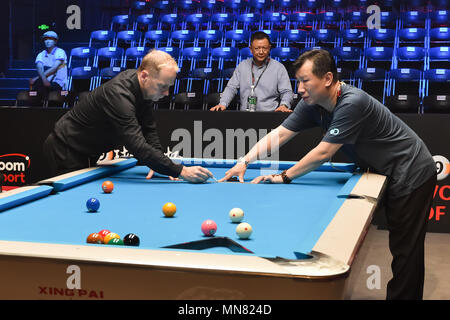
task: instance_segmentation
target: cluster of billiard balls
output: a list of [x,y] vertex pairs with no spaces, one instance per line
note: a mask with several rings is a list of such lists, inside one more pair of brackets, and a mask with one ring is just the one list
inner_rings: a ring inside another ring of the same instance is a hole
[[[251,225],[244,222],[240,223],[244,217],[244,211],[239,208],[234,208],[230,210],[229,215],[230,218],[233,223],[239,223],[239,225],[236,228],[236,233],[240,239],[248,239],[253,231]],[[217,230],[217,224],[213,220],[209,219],[204,221],[201,225],[201,230],[204,235],[209,237],[214,236]],[[176,205],[170,202],[163,205],[163,212],[166,217],[172,217],[176,212]]]
[[140,240],[138,236],[132,233],[125,235],[122,240],[119,235],[106,229],[104,229],[96,233],[91,233],[87,238],[87,243],[98,244],[120,245],[135,246],[139,246]]
[[[97,233],[91,233],[87,238],[87,243],[98,244],[120,245],[135,246],[140,246],[140,240],[138,236],[132,233],[126,235],[122,238],[116,233],[110,231],[105,228]],[[100,204],[99,200],[95,198],[91,198],[87,200],[86,205],[89,212],[95,212],[99,210]],[[107,193],[111,193],[114,188],[114,184],[110,181],[106,181],[102,183],[102,188],[103,192]]]

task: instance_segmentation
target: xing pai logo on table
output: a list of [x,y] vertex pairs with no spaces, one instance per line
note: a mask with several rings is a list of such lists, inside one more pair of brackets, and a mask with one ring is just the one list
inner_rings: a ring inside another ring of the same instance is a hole
[[440,155],[434,155],[433,158],[436,164],[437,176],[437,180],[439,181],[443,180],[449,176],[450,172],[450,164],[449,160],[445,157]]
[[8,184],[13,185],[24,184],[26,183],[26,179],[25,172],[29,169],[31,161],[29,156],[21,154],[15,153],[0,155],[0,171],[4,176],[4,181]]

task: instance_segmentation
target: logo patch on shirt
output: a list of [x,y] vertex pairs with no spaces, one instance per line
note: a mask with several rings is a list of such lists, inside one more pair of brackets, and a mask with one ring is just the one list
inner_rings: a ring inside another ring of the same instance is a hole
[[339,134],[340,131],[338,130],[340,129],[334,128],[329,131],[330,134],[335,136]]

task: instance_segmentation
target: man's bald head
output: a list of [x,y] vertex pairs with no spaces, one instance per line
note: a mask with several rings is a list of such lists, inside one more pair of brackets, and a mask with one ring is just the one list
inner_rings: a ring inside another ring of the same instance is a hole
[[138,72],[143,72],[141,71],[146,70],[153,75],[159,75],[160,71],[164,68],[170,69],[174,71],[175,73],[179,71],[179,69],[176,62],[171,55],[161,50],[153,49],[146,55],[144,57],[138,69]]

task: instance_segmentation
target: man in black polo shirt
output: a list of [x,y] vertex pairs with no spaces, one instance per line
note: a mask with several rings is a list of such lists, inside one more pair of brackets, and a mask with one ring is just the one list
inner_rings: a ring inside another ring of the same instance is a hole
[[97,159],[103,153],[123,145],[143,164],[151,168],[148,178],[153,175],[153,170],[163,175],[167,175],[173,179],[178,177],[191,182],[204,182],[213,175],[208,169],[197,166],[187,167],[175,163],[163,154],[152,113],[151,101],[157,101],[163,97],[168,95],[170,86],[174,84],[178,67],[174,59],[168,54],[159,50],[153,50],[144,57],[138,70],[126,70],[93,91],[68,112],[55,124],[55,128],[44,143],[44,151],[53,176],[71,171],[95,165]]
[[332,57],[326,50],[312,50],[301,55],[294,64],[299,85],[298,91],[302,98],[291,115],[277,128],[260,140],[220,181],[224,181],[236,175],[242,183],[247,164],[282,145],[302,130],[320,126],[324,131],[324,136],[321,142],[295,165],[280,174],[256,177],[252,182],[287,183],[313,170],[330,159],[340,148],[356,162],[362,170],[367,169],[388,177],[386,196],[386,213],[389,230],[389,246],[393,256],[392,267],[393,277],[387,285],[387,299],[422,299],[424,280],[424,244],[426,229],[436,181],[436,168],[433,158],[422,140],[402,121],[388,110],[385,106],[363,91],[337,80],[337,69]]

